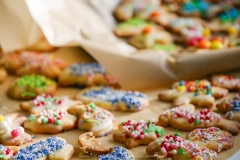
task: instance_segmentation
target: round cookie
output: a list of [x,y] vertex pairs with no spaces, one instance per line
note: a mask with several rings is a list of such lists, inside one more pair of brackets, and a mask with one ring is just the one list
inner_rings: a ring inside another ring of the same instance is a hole
[[234,78],[230,75],[216,75],[212,76],[212,84],[216,86],[218,86],[231,90],[239,90],[240,88],[240,79],[238,78]]
[[117,130],[113,133],[113,137],[114,141],[122,143],[124,143],[127,149],[131,149],[140,145],[147,145],[151,142],[164,135],[164,129],[160,126],[156,126],[155,123],[150,120],[143,120],[137,121],[127,120],[129,121],[123,122],[118,126],[118,130]]
[[5,69],[1,68],[0,69],[0,83],[2,83],[7,77],[7,73]]
[[217,153],[205,147],[199,146],[198,144],[185,139],[181,138],[179,133],[175,133],[174,135],[170,135],[165,137],[165,139],[160,138],[150,143],[146,149],[146,153],[149,155],[154,156],[156,160],[164,160],[170,158],[168,159],[177,160],[191,160],[189,159],[200,160],[204,159],[213,160],[217,160],[219,159]]
[[217,109],[224,113],[231,111],[234,112],[239,112],[240,110],[240,93],[237,93],[233,99],[226,99],[222,100],[218,103],[217,103],[216,107],[219,108]]
[[17,99],[26,100],[35,98],[36,96],[44,93],[47,94],[53,94],[57,88],[57,86],[56,82],[43,76],[39,75],[31,74],[33,75],[27,75],[16,79],[10,86],[7,93],[8,93],[9,96],[15,99]]
[[223,150],[229,149],[233,147],[234,143],[234,139],[232,135],[228,132],[224,130],[222,130],[216,127],[208,127],[210,128],[199,129],[199,128],[194,130],[187,135],[186,138],[187,139],[196,143],[201,146],[207,147],[208,148],[216,152],[220,152]]
[[93,62],[91,63],[77,63],[70,66],[65,69],[60,75],[58,80],[60,85],[67,86],[77,86],[82,87],[100,85],[105,85],[112,86],[117,88],[120,86],[119,85],[115,78],[106,72],[105,68],[101,65],[97,63]]

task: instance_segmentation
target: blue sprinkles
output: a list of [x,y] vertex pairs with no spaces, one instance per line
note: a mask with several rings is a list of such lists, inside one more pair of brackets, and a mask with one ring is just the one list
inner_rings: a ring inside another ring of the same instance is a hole
[[240,109],[240,99],[235,99],[237,100],[233,100],[231,104],[232,108],[232,111],[239,111]]
[[103,155],[98,156],[98,160],[128,160],[128,153],[126,149],[122,147],[118,146],[114,146],[114,151],[111,153]]
[[97,63],[93,62],[94,63],[78,63],[74,64],[69,67],[71,71],[71,74],[79,76],[90,74],[97,74],[95,73],[105,74],[106,72],[106,71],[103,67],[103,66]]
[[111,102],[117,109],[117,104],[118,102],[122,102],[126,104],[127,105],[127,109],[132,110],[140,110],[142,106],[142,104],[139,98],[147,98],[147,95],[135,91],[135,92],[119,90],[115,90],[109,87],[102,87],[101,90],[89,90],[83,93],[83,96],[92,97],[90,98],[100,99],[103,101]]
[[53,152],[63,148],[66,143],[63,141],[55,137],[50,137],[46,139],[46,140],[35,143],[20,150],[16,153],[16,155],[11,157],[11,159],[18,160],[33,160],[44,157],[45,156],[49,154],[53,153]]

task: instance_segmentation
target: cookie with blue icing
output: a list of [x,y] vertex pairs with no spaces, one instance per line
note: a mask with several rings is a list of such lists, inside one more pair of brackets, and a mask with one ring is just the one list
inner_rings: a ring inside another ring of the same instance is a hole
[[135,159],[133,153],[129,150],[127,150],[127,149],[120,146],[115,146],[112,148],[114,148],[113,152],[103,155],[100,155],[98,158],[98,160],[111,160],[115,159],[128,160],[133,160]]
[[90,63],[77,63],[70,66],[65,69],[60,75],[58,80],[60,85],[65,86],[77,86],[82,87],[100,85],[107,85],[117,87],[119,87],[119,85],[115,78],[112,75],[108,74],[104,67],[98,63],[94,62]]
[[20,149],[20,150],[15,153],[16,154],[9,159],[14,160],[21,160],[25,159],[32,160],[38,160],[42,159],[49,160],[69,160],[72,156],[74,154],[74,150],[73,146],[67,143],[66,143],[65,139],[63,139],[59,137],[50,137],[48,138],[32,144]]
[[149,103],[147,95],[141,93],[136,91],[132,92],[133,91],[117,90],[116,89],[109,87],[92,87],[79,91],[75,97],[75,98],[82,101],[83,103],[88,104],[91,102],[93,102],[98,106],[105,109],[110,110],[133,111],[138,111],[142,110],[147,107]]

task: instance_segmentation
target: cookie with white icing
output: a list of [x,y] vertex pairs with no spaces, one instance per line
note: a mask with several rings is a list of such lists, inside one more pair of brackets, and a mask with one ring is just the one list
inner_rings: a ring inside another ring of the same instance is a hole
[[173,84],[172,89],[164,90],[160,91],[159,95],[158,93],[158,97],[160,100],[169,101],[173,101],[173,105],[176,106],[180,106],[186,104],[193,104],[199,107],[205,107],[212,108],[215,102],[215,98],[221,98],[227,95],[229,90],[218,87],[211,86],[210,82],[209,82],[205,80],[185,81],[182,80]]
[[82,102],[81,101],[73,100],[69,99],[67,96],[61,97],[56,97],[52,95],[46,94],[41,94],[43,95],[39,95],[34,99],[30,101],[25,101],[20,103],[20,108],[29,112],[29,113],[34,114],[38,113],[46,109],[58,110],[62,111],[66,111],[70,108],[74,107],[75,105],[82,104]]
[[222,119],[220,115],[210,111],[209,109],[205,109],[200,111],[195,111],[195,107],[191,104],[187,104],[182,106],[166,110],[159,115],[158,123],[162,126],[164,127],[171,126],[178,129],[187,131],[191,131],[197,128],[218,127],[229,132],[233,135],[238,135],[239,133],[240,124],[237,122],[232,121],[224,119]]
[[13,160],[33,159],[36,160],[70,160],[74,153],[74,149],[72,145],[68,144],[65,139],[58,137],[50,137],[43,140],[36,142],[33,143],[25,147],[23,147],[15,153],[16,154],[9,159]]
[[63,85],[64,86],[77,86],[82,87],[100,85],[104,85],[116,87],[116,88],[120,86],[119,85],[115,78],[107,72],[103,66],[98,63],[93,62],[91,63],[79,63],[73,64],[65,69],[60,75],[58,80],[59,84]]
[[24,122],[24,128],[27,129],[28,129],[35,133],[49,133],[53,134],[58,133],[62,131],[69,130],[73,129],[77,120],[78,119],[74,116],[70,114],[69,114],[65,111],[56,110],[46,109],[36,114],[32,114],[27,118],[29,119]]
[[13,81],[8,90],[7,93],[10,97],[15,99],[26,100],[33,99],[39,95],[44,94],[42,93],[48,94],[52,94],[56,91],[57,87],[57,86],[56,82],[41,75],[38,75],[32,74],[30,75],[26,75],[18,78]]
[[172,22],[179,18],[176,14],[169,12],[166,10],[162,8],[157,10],[156,10],[153,12],[152,13],[150,17],[150,20],[155,22],[160,25],[164,27],[168,27],[171,23]]
[[82,101],[83,103],[88,104],[92,102],[93,102],[98,106],[105,109],[110,110],[131,111],[138,111],[142,110],[147,107],[149,103],[147,95],[141,93],[136,91],[135,92],[122,90],[117,90],[113,88],[109,87],[93,87],[82,90],[76,94],[75,98]]
[[173,38],[171,34],[164,30],[157,29],[153,27],[149,26],[148,26],[144,28],[143,27],[142,33],[141,33],[130,38],[129,43],[135,47],[139,49],[148,48],[152,47],[155,44],[168,44],[173,43]]
[[68,111],[69,113],[78,115],[78,127],[80,130],[91,131],[95,137],[99,137],[106,136],[112,132],[113,128],[114,121],[115,119],[112,113],[95,105],[94,103],[90,103],[89,105],[79,105],[74,108],[69,109]]
[[19,146],[32,141],[32,137],[29,134],[25,133],[23,126],[22,128],[21,126],[27,118],[19,115],[18,113],[13,113],[5,115],[0,115],[0,143],[4,144],[2,145],[13,146]]
[[225,88],[231,90],[239,90],[240,88],[240,78],[233,78],[233,76],[229,75],[216,75],[212,76],[212,85],[213,85]]
[[201,146],[200,146],[196,143],[190,141],[183,138],[181,138],[179,133],[175,133],[174,135],[170,135],[165,137],[164,139],[160,138],[150,143],[146,149],[146,153],[149,155],[154,156],[156,160],[163,160],[167,159],[178,160],[188,160],[192,159],[196,160],[200,159],[217,160],[219,159],[217,152],[211,150],[205,147]]
[[127,121],[122,123],[118,125],[118,130],[113,133],[113,140],[117,142],[124,143],[127,149],[130,149],[136,147],[140,145],[147,145],[151,142],[164,135],[164,131],[163,127],[159,126],[156,126],[155,123],[150,120],[141,120],[139,121],[129,120]]
[[205,128],[201,129],[199,128],[194,130],[187,135],[186,138],[187,139],[196,143],[200,146],[203,146],[208,148],[216,152],[220,152],[223,150],[229,149],[233,147],[234,143],[234,139],[232,135],[228,132],[219,128],[215,127],[208,127],[210,128]]

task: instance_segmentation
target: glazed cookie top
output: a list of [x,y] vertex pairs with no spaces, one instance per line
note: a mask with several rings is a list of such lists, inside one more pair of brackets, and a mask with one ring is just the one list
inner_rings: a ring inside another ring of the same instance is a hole
[[81,124],[87,122],[87,123],[91,123],[93,126],[93,130],[92,128],[93,132],[95,128],[94,127],[95,125],[93,124],[96,124],[96,128],[99,128],[99,125],[105,125],[110,121],[112,124],[115,119],[112,113],[108,111],[103,109],[96,106],[95,105],[94,103],[90,103],[90,104],[85,106],[85,107],[80,109],[81,118],[80,123]]
[[193,81],[188,81],[181,80],[178,84],[173,86],[173,89],[176,89],[178,91],[195,92],[194,93],[195,96],[204,94],[207,95],[212,95],[210,83],[206,81],[197,80]]
[[219,129],[221,128],[213,127],[208,127],[210,128],[198,129],[200,128],[193,130],[195,131],[190,132],[187,136],[188,139],[194,142],[197,141],[205,142],[206,143],[210,141],[218,141],[216,142],[220,143],[224,142],[229,141],[229,137],[226,137],[226,134],[230,134],[226,131],[224,130]]
[[123,30],[127,29],[126,30],[130,27],[143,27],[148,25],[150,24],[145,21],[141,19],[135,18],[131,18],[133,19],[130,19],[124,22],[121,22],[118,26],[118,28]]
[[220,114],[217,114],[213,112],[209,112],[211,111],[209,109],[205,109],[201,111],[198,111],[194,112],[188,109],[181,107],[175,107],[177,108],[173,108],[165,111],[159,116],[167,116],[167,117],[172,119],[177,118],[182,118],[180,117],[187,119],[190,124],[192,124],[197,125],[206,123],[207,124],[211,122],[216,120],[219,121],[221,120],[221,118]]
[[113,88],[107,87],[102,87],[98,90],[88,90],[82,94],[85,96],[93,98],[100,99],[103,101],[107,101],[117,105],[118,102],[123,102],[127,105],[128,109],[132,109],[139,110],[142,105],[142,103],[140,99],[147,99],[147,95],[141,93],[136,91],[134,92],[131,91],[115,90]]
[[111,160],[115,159],[128,160],[134,160],[134,158],[131,154],[129,158],[129,155],[127,149],[124,148],[120,146],[115,146],[113,147],[114,149],[112,153],[111,151],[111,153],[98,156],[98,160]]
[[155,122],[153,122],[150,120],[143,120],[137,121],[129,120],[125,122],[122,122],[122,129],[124,132],[126,138],[133,138],[137,140],[144,139],[146,137],[155,137],[153,138],[159,137],[164,135],[164,130],[155,126]]
[[6,147],[1,144],[0,145],[0,159],[6,159],[7,157],[7,155],[9,155],[11,151],[10,150],[10,149]]
[[41,141],[38,142],[28,146],[25,148],[19,150],[15,155],[11,157],[11,159],[18,160],[27,159],[32,160],[44,157],[45,156],[54,152],[55,151],[62,149],[66,143],[62,140],[58,138],[54,137],[50,137],[45,140]]
[[35,120],[38,122],[36,123],[44,124],[48,124],[61,125],[62,123],[62,118],[66,116],[68,113],[66,111],[62,111],[56,110],[56,111],[48,109],[46,109],[39,113],[40,114],[36,116],[32,115],[28,116],[28,120],[31,121]]
[[[218,156],[216,152],[211,150],[204,147],[202,147],[195,143],[185,139],[181,138],[179,133],[175,133],[174,135],[166,136],[165,140],[161,138],[156,140],[157,142],[157,146],[160,147],[160,150],[162,154],[167,155],[167,157],[171,158],[174,154],[182,155],[186,153],[184,152],[187,152],[191,154],[192,159],[196,160],[201,159],[218,159]],[[155,154],[156,157],[160,155],[156,154]]]
[[95,74],[97,73],[102,74],[106,74],[106,71],[104,67],[98,63],[91,62],[93,63],[78,63],[74,64],[67,68],[67,69],[71,71],[71,74],[79,76],[91,74]]

